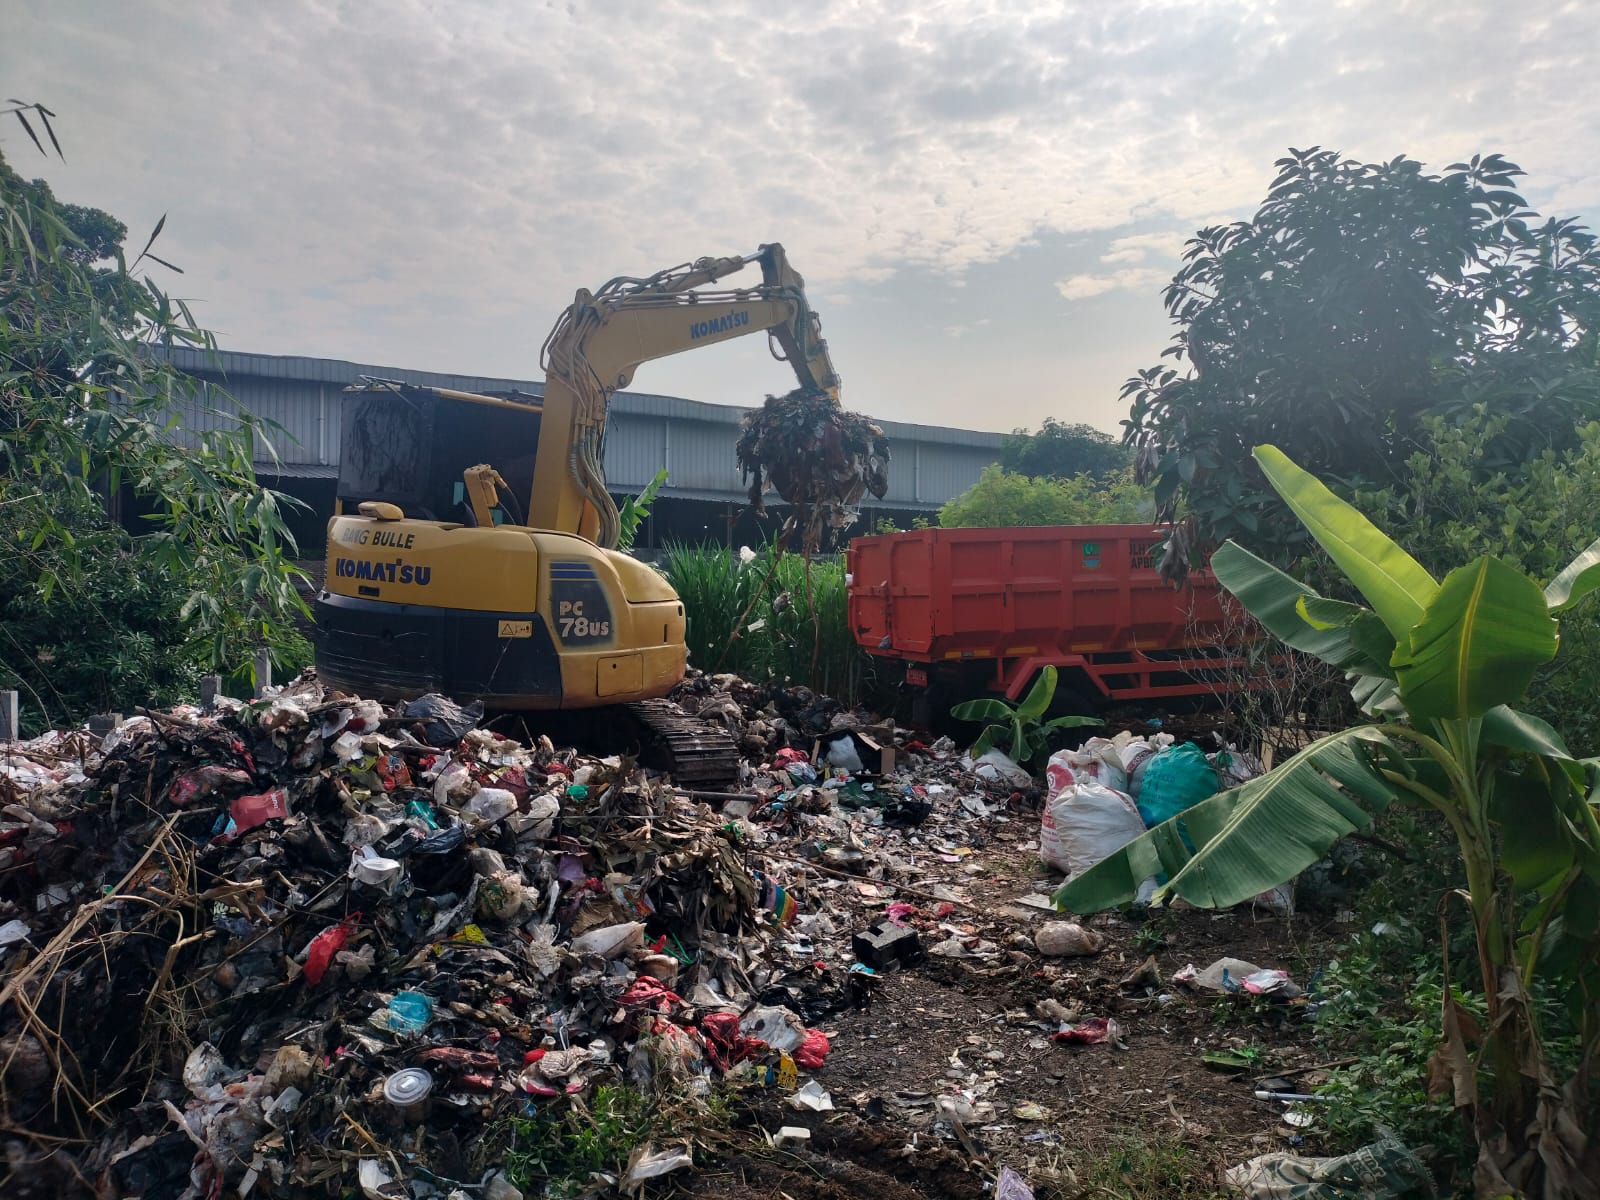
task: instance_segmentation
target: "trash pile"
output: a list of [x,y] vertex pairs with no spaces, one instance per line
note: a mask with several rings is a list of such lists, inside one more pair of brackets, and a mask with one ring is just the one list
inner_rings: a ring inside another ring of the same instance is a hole
[[743,478],[749,481],[748,496],[757,513],[765,514],[764,493],[770,484],[794,510],[781,533],[786,540],[798,529],[803,547],[815,548],[824,528],[844,528],[856,519],[855,507],[867,492],[880,499],[887,495],[889,450],[883,430],[863,415],[844,410],[836,399],[825,392],[800,388],[781,396],[768,396],[763,406],[743,416],[736,451]]
[[[506,1120],[532,1116],[609,1080],[692,1107],[714,1077],[814,1070],[827,1058],[828,1039],[784,1006],[786,974],[767,963],[767,943],[795,918],[796,897],[746,853],[738,827],[623,758],[591,759],[548,743],[525,747],[478,726],[481,714],[434,695],[395,708],[332,694],[307,678],[258,703],[138,715],[100,741],[72,732],[0,749],[0,964],[0,1098],[11,1195],[298,1195],[359,1180],[367,1196],[442,1196],[481,1185],[499,1164]],[[687,1133],[678,1145],[643,1148],[636,1179],[691,1162]],[[844,986],[819,986],[808,962],[807,1010],[816,1016],[851,1002]]]
[[[603,1182],[622,1192],[694,1164],[700,1120],[719,1091],[771,1088],[788,1117],[768,1137],[783,1146],[807,1140],[803,1119],[835,1108],[822,1079],[838,1021],[871,1008],[889,973],[911,967],[1047,995],[1008,1003],[1004,1021],[1025,1028],[1030,1046],[1125,1047],[1127,1026],[1074,1000],[1072,963],[1102,953],[1106,929],[1056,914],[1039,879],[1025,895],[996,899],[981,854],[998,840],[1025,852],[1033,827],[1045,861],[1077,872],[1168,814],[1260,770],[1248,756],[1126,734],[1053,756],[1043,786],[998,750],[974,760],[946,737],[933,741],[809,691],[694,674],[672,696],[685,711],[727,726],[747,759],[738,796],[689,793],[626,757],[594,757],[549,742],[514,743],[442,696],[389,706],[332,693],[305,677],[257,702],[143,713],[100,738],[70,731],[0,748],[0,1096],[7,1195],[286,1196],[325,1192],[382,1198],[520,1195],[506,1168],[512,1136],[623,1088],[647,1097],[671,1117]],[[1151,960],[1121,982],[1159,1008],[1170,986],[1299,998],[1288,976],[1233,959],[1159,980]],[[995,1079],[952,1063],[948,1081],[925,1101],[933,1133],[966,1147],[970,1128],[996,1110]]]

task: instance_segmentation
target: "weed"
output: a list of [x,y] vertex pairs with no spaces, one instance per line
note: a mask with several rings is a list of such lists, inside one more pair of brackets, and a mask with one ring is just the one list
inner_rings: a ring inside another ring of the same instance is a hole
[[1140,952],[1148,955],[1157,953],[1168,947],[1170,934],[1173,932],[1174,920],[1170,909],[1157,909],[1135,932],[1133,939],[1135,948]]
[[1202,1152],[1174,1134],[1141,1129],[1122,1132],[1071,1164],[1076,1182],[1059,1190],[1062,1198],[1116,1197],[1120,1200],[1172,1200],[1175,1196],[1196,1200],[1210,1200],[1226,1195],[1218,1183],[1217,1164],[1205,1158]]
[[594,1175],[621,1175],[634,1148],[653,1139],[680,1140],[725,1128],[732,1122],[731,1098],[725,1089],[715,1088],[705,1097],[691,1100],[681,1095],[650,1096],[624,1085],[599,1085],[587,1100],[575,1098],[564,1108],[549,1108],[532,1116],[507,1119],[499,1133],[505,1144],[500,1163],[509,1180],[522,1190],[557,1197],[571,1196],[591,1189]]

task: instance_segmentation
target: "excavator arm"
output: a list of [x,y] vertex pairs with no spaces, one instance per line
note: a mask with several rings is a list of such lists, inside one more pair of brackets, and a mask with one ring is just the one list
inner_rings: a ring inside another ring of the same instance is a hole
[[[593,293],[581,289],[544,344],[540,360],[546,373],[543,413],[528,513],[529,526],[576,533],[606,548],[615,547],[618,533],[617,510],[605,485],[601,457],[610,395],[629,384],[641,363],[766,330],[777,358],[789,363],[801,385],[839,398],[839,378],[831,363],[818,318],[807,302],[802,277],[790,267],[781,245],[773,243],[744,258],[703,259],[644,278],[617,277]],[[747,289],[711,289],[711,285],[753,263],[761,264],[762,282]]]

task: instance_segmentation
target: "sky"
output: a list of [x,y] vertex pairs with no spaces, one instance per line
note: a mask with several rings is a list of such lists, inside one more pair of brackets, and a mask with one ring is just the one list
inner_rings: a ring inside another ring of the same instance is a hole
[[[1522,191],[1542,211],[1593,218],[1600,208],[1600,74],[1592,66],[1600,6],[1592,3],[1378,0],[1116,2],[655,0],[549,3],[532,0],[211,0],[5,0],[0,6],[0,94],[51,108],[67,161],[43,160],[15,125],[0,126],[0,149],[26,176],[43,175],[63,200],[103,207],[128,223],[135,248],[165,213],[158,253],[185,270],[160,282],[188,300],[226,350],[343,358],[394,367],[537,379],[540,344],[577,288],[781,241],[821,317],[847,405],[884,419],[1003,431],[1053,418],[1117,430],[1122,381],[1157,360],[1172,335],[1160,298],[1188,236],[1201,226],[1251,215],[1287,147],[1321,145],[1370,162],[1407,153],[1437,170],[1474,153],[1502,152],[1528,171]],[[794,385],[758,335],[641,366],[633,389],[750,405]]]

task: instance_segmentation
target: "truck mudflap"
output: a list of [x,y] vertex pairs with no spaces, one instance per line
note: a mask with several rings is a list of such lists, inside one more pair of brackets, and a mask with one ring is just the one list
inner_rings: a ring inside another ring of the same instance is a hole
[[530,612],[488,612],[399,604],[348,597],[325,591],[314,601],[318,676],[330,686],[382,701],[400,699],[436,691],[462,702],[481,698],[488,707],[538,709],[560,707],[563,694],[560,658],[541,614]]

